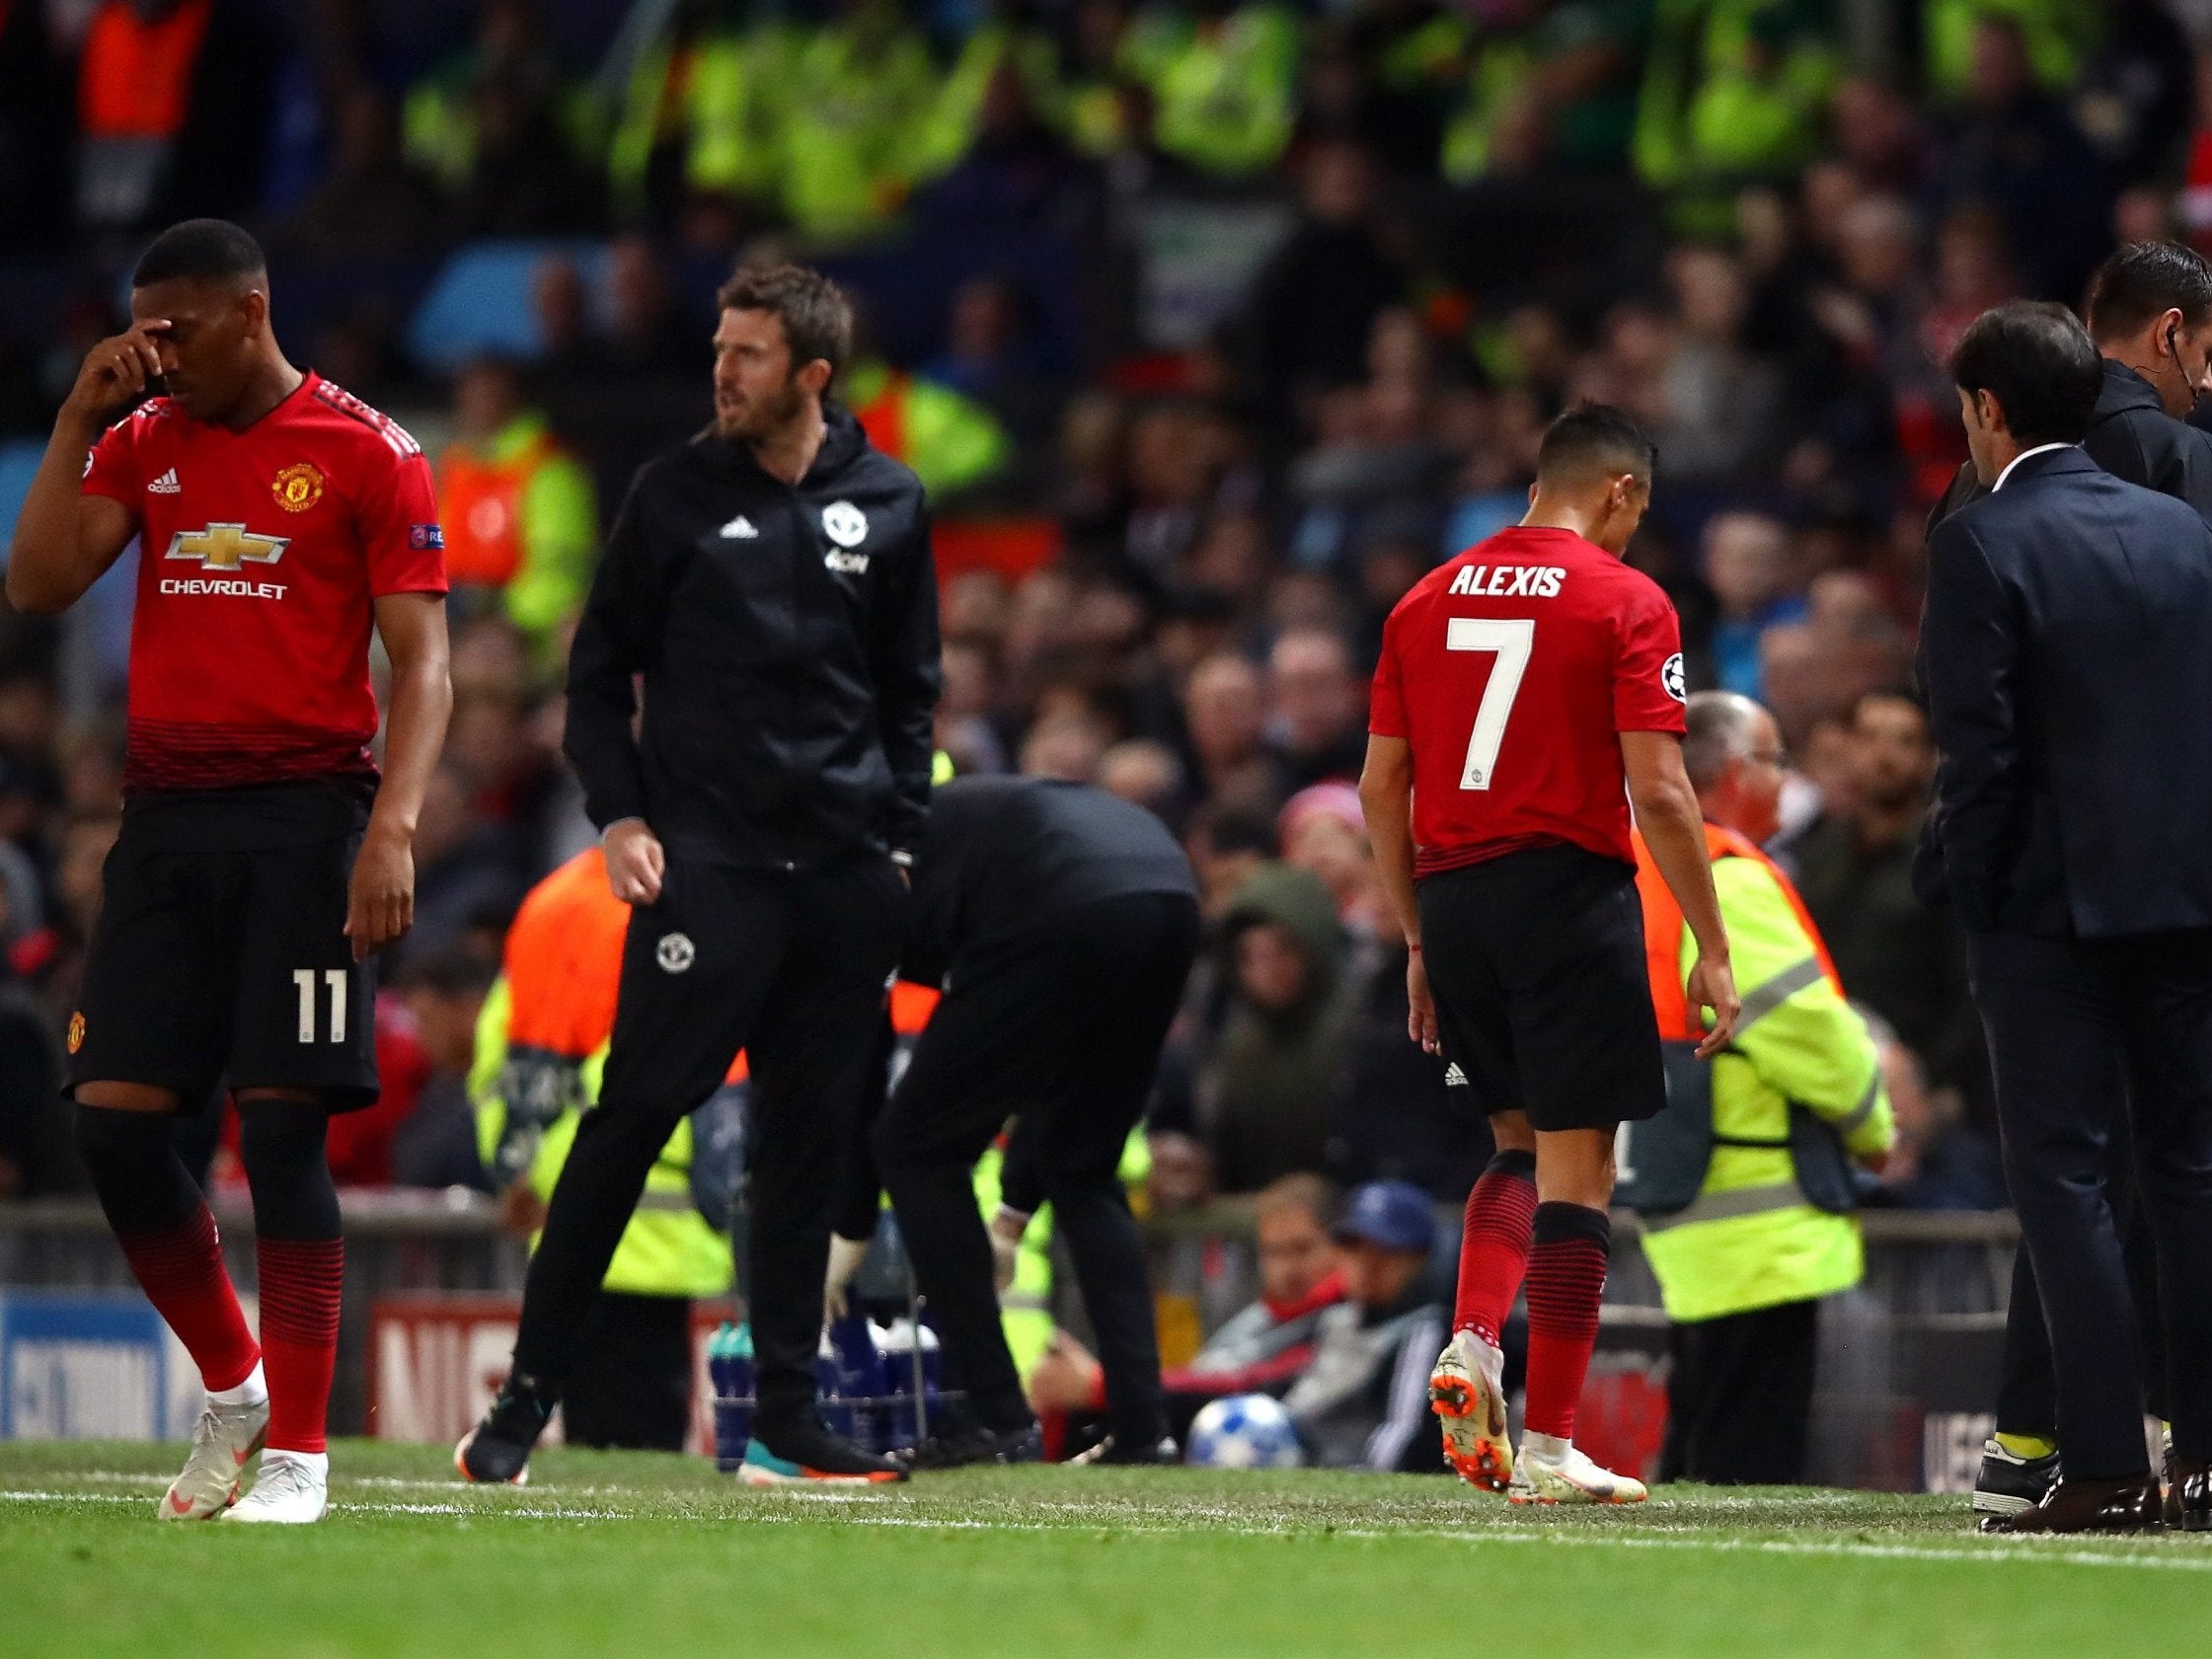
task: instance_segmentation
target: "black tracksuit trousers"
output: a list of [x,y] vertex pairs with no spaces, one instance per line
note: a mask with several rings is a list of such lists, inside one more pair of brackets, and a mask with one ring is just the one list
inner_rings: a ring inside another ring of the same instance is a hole
[[953,960],[950,985],[874,1132],[874,1146],[917,1277],[943,1342],[948,1382],[967,1392],[972,1412],[991,1428],[1017,1427],[1030,1419],[993,1293],[991,1250],[973,1193],[972,1167],[1012,1116],[1019,1119],[1007,1157],[1009,1196],[1019,1199],[1032,1173],[1037,1195],[1050,1203],[1098,1340],[1111,1432],[1132,1442],[1155,1441],[1166,1433],[1153,1309],[1142,1242],[1117,1173],[1123,1147],[1146,1107],[1158,1061],[1195,953],[1200,924],[1195,902],[1181,894],[1138,893],[1098,900],[1048,918],[1019,937],[960,952]]
[[671,855],[659,900],[635,909],[626,942],[617,1017],[599,1103],[583,1114],[527,1278],[513,1369],[556,1394],[573,1365],[605,1272],[653,1164],[678,1123],[718,1089],[739,1048],[747,1051],[752,1082],[749,1163],[750,1306],[761,1430],[811,1417],[832,1189],[861,1067],[866,1066],[897,951],[905,894],[896,867],[881,854],[797,870],[718,866]]
[[1804,1479],[1817,1350],[1818,1301],[1806,1300],[1670,1327],[1669,1426],[1661,1458],[1660,1480],[1725,1484],[1796,1484]]

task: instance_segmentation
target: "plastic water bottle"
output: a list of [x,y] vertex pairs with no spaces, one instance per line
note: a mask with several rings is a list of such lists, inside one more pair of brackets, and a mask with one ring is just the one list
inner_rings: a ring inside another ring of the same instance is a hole
[[880,1401],[887,1391],[883,1360],[877,1347],[870,1321],[863,1315],[851,1314],[832,1322],[827,1333],[837,1358],[837,1393],[849,1409],[853,1436],[865,1449],[879,1453],[885,1450],[886,1412]]
[[[891,1434],[893,1447],[914,1446],[924,1422],[936,1420],[942,1408],[940,1390],[941,1353],[938,1335],[924,1323],[918,1330],[912,1321],[902,1318],[894,1320],[878,1342],[886,1377],[887,1393],[897,1397]],[[911,1403],[915,1383],[915,1355],[919,1349],[923,1396],[920,1411]]]
[[843,1395],[841,1389],[839,1355],[826,1329],[821,1337],[814,1363],[814,1385],[820,1418],[832,1433],[852,1439],[855,1432],[854,1411]]
[[900,1318],[887,1326],[875,1326],[874,1336],[884,1374],[887,1402],[882,1415],[881,1429],[885,1452],[909,1449],[916,1444],[917,1414],[913,1398],[913,1328],[909,1320]]
[[725,1320],[709,1343],[710,1380],[715,1393],[714,1415],[717,1468],[725,1472],[734,1471],[743,1459],[748,1441],[753,1402],[753,1354],[749,1323],[732,1325]]

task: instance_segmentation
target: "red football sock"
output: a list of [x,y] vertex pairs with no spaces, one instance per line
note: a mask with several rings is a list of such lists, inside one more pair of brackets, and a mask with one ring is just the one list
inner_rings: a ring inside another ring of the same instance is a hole
[[335,1363],[340,1314],[343,1250],[342,1240],[285,1240],[263,1238],[258,1243],[261,1328],[271,1412],[267,1445],[273,1450],[318,1453],[326,1451],[327,1409]]
[[1579,1399],[1599,1326],[1599,1309],[1609,1261],[1610,1224],[1606,1211],[1564,1202],[1546,1202],[1536,1208],[1527,1279],[1529,1336],[1525,1421],[1527,1430],[1571,1440]]
[[118,1234],[118,1242],[144,1293],[190,1353],[208,1391],[232,1389],[245,1382],[262,1356],[246,1320],[223,1260],[214,1219],[202,1202],[178,1226],[154,1233]]
[[1456,1296],[1454,1329],[1470,1329],[1494,1347],[1500,1344],[1500,1332],[1519,1291],[1528,1260],[1533,1217],[1538,1203],[1532,1153],[1508,1151],[1496,1154],[1473,1187],[1465,1208]]

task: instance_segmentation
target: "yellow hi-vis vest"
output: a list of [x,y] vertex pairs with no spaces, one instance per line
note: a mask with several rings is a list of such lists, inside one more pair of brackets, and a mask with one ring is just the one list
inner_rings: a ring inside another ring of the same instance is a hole
[[[1713,1062],[1713,1132],[1733,1139],[1787,1142],[1792,1101],[1829,1121],[1855,1156],[1884,1152],[1894,1139],[1891,1114],[1872,1037],[1825,966],[1823,945],[1779,869],[1737,838],[1709,835],[1714,876],[1742,1004],[1734,1039]],[[1644,1221],[1642,1243],[1670,1319],[1688,1323],[1834,1294],[1860,1282],[1865,1267],[1857,1219],[1824,1211],[1806,1202],[1786,1146],[1716,1146],[1699,1196],[1688,1208]],[[1671,921],[1677,942],[1671,996],[1654,996],[1657,1006],[1681,1008],[1697,945],[1676,912]],[[1640,870],[1653,874],[1648,852],[1637,838]]]

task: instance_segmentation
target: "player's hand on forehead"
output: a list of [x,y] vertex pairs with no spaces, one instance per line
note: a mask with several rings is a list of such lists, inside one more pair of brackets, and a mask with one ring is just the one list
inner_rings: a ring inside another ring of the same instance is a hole
[[167,318],[141,319],[121,334],[102,339],[89,350],[71,393],[71,401],[96,414],[125,399],[134,401],[144,395],[149,382],[163,374],[157,341],[168,337],[172,326]]

